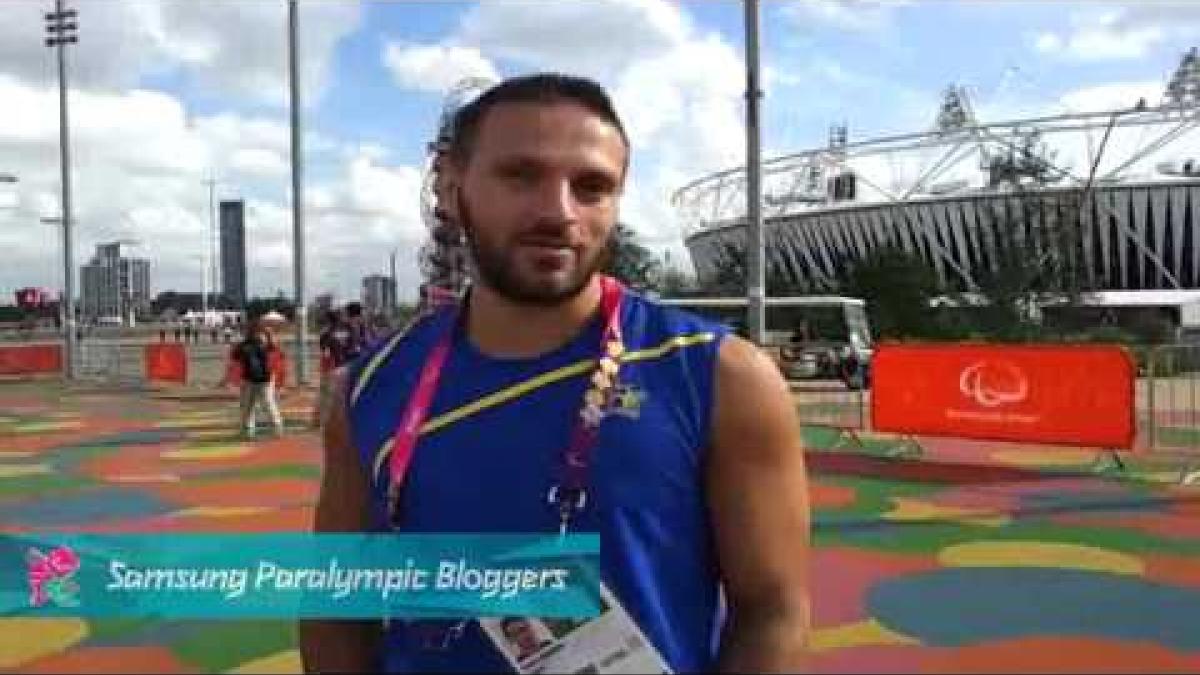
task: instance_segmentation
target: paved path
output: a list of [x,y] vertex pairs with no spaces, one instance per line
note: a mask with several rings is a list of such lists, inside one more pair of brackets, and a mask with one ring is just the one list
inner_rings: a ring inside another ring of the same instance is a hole
[[[1200,488],[1172,486],[1167,471],[1139,465],[1121,480],[1088,473],[1094,452],[924,439],[922,460],[883,457],[894,444],[873,441],[865,450],[821,451],[835,444],[834,432],[808,427],[814,511],[814,669],[819,672],[969,672],[994,671],[1195,672],[1200,664]],[[287,416],[296,429],[284,439],[242,443],[231,434],[235,403],[231,394],[199,389],[175,395],[145,391],[64,390],[55,384],[0,384],[0,530],[208,531],[266,531],[307,529],[320,473],[317,435],[299,428],[307,418],[311,394],[301,391],[284,397]],[[299,672],[293,627],[289,622],[148,622],[133,620],[0,620],[0,672]]]

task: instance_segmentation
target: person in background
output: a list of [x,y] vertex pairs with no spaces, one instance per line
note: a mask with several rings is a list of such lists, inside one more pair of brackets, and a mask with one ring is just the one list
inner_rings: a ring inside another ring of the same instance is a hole
[[273,373],[271,352],[273,341],[268,330],[256,321],[247,324],[246,338],[232,349],[232,357],[240,374],[240,405],[239,430],[246,439],[253,438],[256,432],[256,409],[262,407],[270,419],[277,436],[284,435],[284,426],[276,398],[275,373]]
[[373,341],[373,331],[363,315],[363,309],[361,303],[353,302],[348,304],[345,309],[345,323],[348,333],[344,353],[338,367],[344,366],[358,357]]
[[321,318],[320,323],[321,328],[318,339],[319,359],[319,383],[318,392],[312,415],[311,425],[315,428],[320,428],[324,423],[332,390],[335,366],[334,349],[334,332],[337,328],[340,321],[337,311],[327,310]]

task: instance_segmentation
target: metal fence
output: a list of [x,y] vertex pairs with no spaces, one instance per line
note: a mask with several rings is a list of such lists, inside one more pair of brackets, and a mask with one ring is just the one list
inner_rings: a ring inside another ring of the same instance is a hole
[[1200,463],[1200,344],[1187,343],[1154,346],[1135,350],[1138,366],[1137,397],[1137,414],[1140,446],[1158,455],[1180,457]]
[[[145,346],[156,341],[143,339],[101,339],[85,338],[77,343],[77,369],[80,379],[96,384],[126,387],[146,386],[146,379]],[[221,381],[225,374],[230,345],[222,342],[212,342],[208,339],[184,344],[188,360],[188,385],[196,387],[214,387]],[[311,345],[308,352],[310,379],[315,382],[320,357]],[[291,361],[291,342],[283,345],[288,352],[290,367],[294,365]]]
[[862,390],[854,391],[838,380],[792,380],[791,388],[797,399],[797,408],[804,424],[837,428],[865,430],[870,427],[869,412],[869,392]]

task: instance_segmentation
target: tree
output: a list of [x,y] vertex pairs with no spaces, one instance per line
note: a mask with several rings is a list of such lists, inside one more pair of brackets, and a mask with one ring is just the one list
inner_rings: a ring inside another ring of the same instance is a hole
[[635,234],[631,228],[623,223],[618,223],[610,245],[608,263],[605,268],[606,273],[616,278],[635,290],[656,289],[662,273],[661,263],[653,253],[638,242]]
[[865,299],[874,333],[880,337],[891,338],[925,338],[942,337],[948,332],[931,301],[941,293],[935,271],[920,257],[902,249],[889,247],[875,250],[855,264],[848,272],[848,279],[843,289],[846,294]]
[[677,297],[685,297],[693,292],[693,285],[684,273],[680,269],[668,263],[663,265],[663,273],[657,285],[657,289],[659,293],[668,298]]

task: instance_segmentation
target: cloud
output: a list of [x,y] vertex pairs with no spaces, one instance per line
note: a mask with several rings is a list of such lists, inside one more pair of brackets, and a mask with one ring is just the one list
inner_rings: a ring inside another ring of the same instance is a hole
[[377,148],[366,146],[348,149],[336,179],[313,187],[307,193],[306,219],[310,250],[309,260],[314,287],[333,291],[340,298],[358,298],[361,275],[385,272],[391,251],[397,252],[399,288],[413,291],[421,283],[417,266],[419,246],[424,242],[426,231],[420,216],[421,193],[424,180],[423,168],[404,165],[388,165]]
[[[173,0],[125,0],[121,2],[76,3],[79,43],[67,49],[72,86],[90,90],[116,92],[138,84],[145,76],[181,73],[210,94],[228,94],[276,105],[287,103],[287,5],[283,2],[245,2],[241,0],[211,0],[207,2],[180,2]],[[299,35],[302,94],[306,101],[317,101],[326,87],[334,50],[341,39],[356,30],[361,21],[361,4],[350,0],[306,0],[300,4]],[[0,60],[6,73],[30,84],[53,82],[57,72],[52,51],[43,46],[45,2],[0,2]]]
[[541,0],[507,0],[503,2],[480,2],[464,16],[460,28],[461,42],[479,47],[483,53],[522,64],[546,66],[605,79],[623,71],[640,60],[656,56],[672,50],[687,40],[691,31],[688,20],[675,3],[662,0],[589,0],[585,2],[545,2]]
[[[275,117],[252,117],[223,113],[192,118],[180,100],[164,93],[137,89],[121,93],[84,91],[71,94],[76,266],[89,259],[97,243],[122,238],[136,239],[152,261],[152,286],[155,292],[170,289],[197,291],[201,288],[203,254],[210,216],[208,190],[203,182],[209,175],[217,176],[216,200],[247,196],[247,235],[251,293],[271,293],[292,287],[291,209],[287,197],[290,133],[285,120]],[[313,289],[334,289],[345,297],[356,296],[362,269],[380,269],[376,258],[395,247],[415,248],[423,232],[419,219],[421,168],[386,165],[386,153],[379,147],[347,147],[319,134],[306,141],[333,162],[324,166],[328,181],[310,186],[306,218]],[[4,157],[3,172],[18,175],[17,185],[0,185],[0,244],[16,264],[0,267],[0,289],[34,285],[61,288],[58,230],[39,221],[59,214],[57,90],[0,76],[0,99],[13,104],[0,107],[0,156]]]
[[480,78],[493,81],[500,78],[495,67],[477,48],[449,45],[407,45],[399,43],[390,43],[385,47],[384,60],[385,64],[391,72],[396,84],[404,88],[445,94],[461,81],[468,78]]
[[1116,82],[1086,87],[1068,92],[1060,97],[1059,104],[1065,112],[1092,112],[1125,109],[1135,106],[1141,99],[1152,105],[1157,104],[1163,95],[1164,87],[1162,81],[1139,81],[1135,82]]
[[[246,2],[242,0],[209,0],[205,2],[164,2],[160,6],[161,50],[185,67],[201,87],[279,105],[287,103],[287,62],[288,11],[285,2]],[[298,4],[298,52],[300,59],[301,95],[309,102],[319,99],[326,88],[334,50],[339,42],[358,28],[362,12],[360,3],[341,0],[306,0]]]
[[[590,0],[586,2],[549,3],[532,0],[480,3],[466,13],[455,32],[435,45],[407,45],[404,51],[390,50],[384,57],[392,69],[401,54],[413,63],[440,63],[449,70],[453,62],[502,62],[515,71],[550,70],[592,77],[608,87],[633,143],[630,184],[623,202],[622,218],[650,243],[679,243],[682,229],[670,204],[671,193],[691,178],[744,161],[744,64],[738,50],[718,34],[701,32],[675,2],[664,0]],[[397,84],[412,89],[427,89],[410,77],[397,77]],[[437,67],[413,68],[413,74],[432,71],[431,78],[437,80]]]
[[844,31],[862,33],[876,33],[891,27],[894,13],[899,9],[910,4],[909,0],[793,0],[783,7],[781,14],[796,26],[805,29],[811,29],[814,25],[830,27]]
[[[167,36],[161,29],[161,7],[158,1],[133,0],[126,2],[72,4],[78,13],[78,44],[67,48],[72,84],[81,88],[114,90],[135,84],[142,74],[157,70],[165,55],[160,48]],[[45,46],[46,22],[43,15],[53,3],[29,1],[0,3],[0,61],[6,74],[29,83],[51,82],[57,75],[54,52]]]
[[1077,11],[1071,15],[1069,29],[1062,31],[1042,31],[1031,36],[1032,46],[1041,55],[1084,62],[1131,60],[1145,57],[1158,47],[1177,39],[1191,41],[1200,29],[1200,9],[1193,3],[1145,3],[1135,7],[1116,7],[1100,5]]

